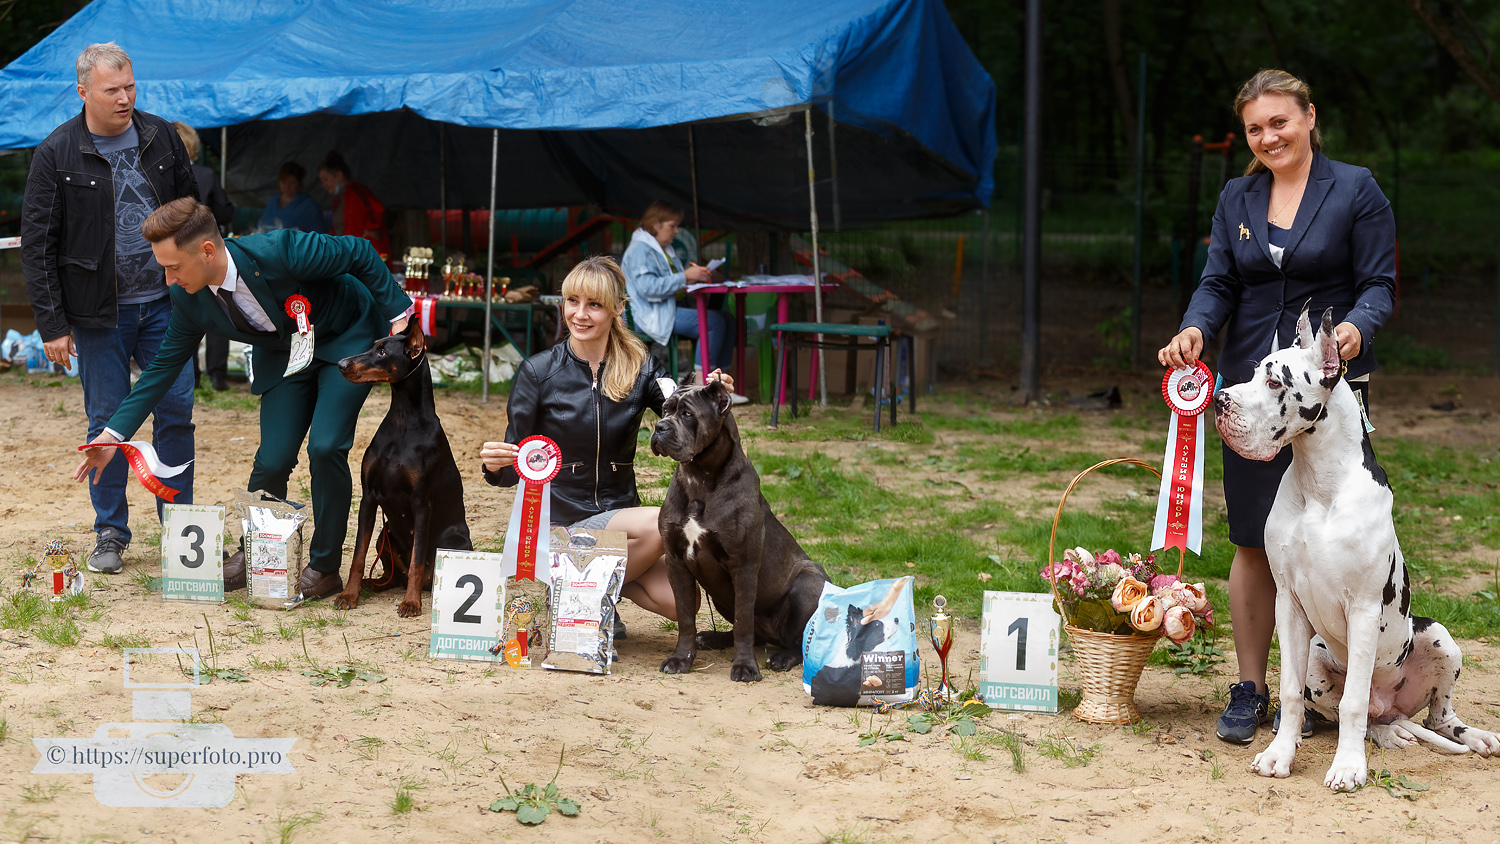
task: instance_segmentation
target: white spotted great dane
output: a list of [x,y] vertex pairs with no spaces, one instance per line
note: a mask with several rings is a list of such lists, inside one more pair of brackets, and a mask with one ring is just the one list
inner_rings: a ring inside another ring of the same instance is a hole
[[[1281,646],[1280,706],[1283,728],[1250,765],[1262,776],[1287,777],[1300,740],[1305,705],[1340,727],[1337,749],[1324,783],[1335,791],[1356,789],[1367,781],[1365,735],[1381,747],[1399,749],[1423,740],[1446,752],[1500,754],[1500,735],[1466,726],[1452,710],[1452,692],[1463,661],[1459,647],[1440,622],[1410,615],[1410,584],[1392,520],[1392,491],[1371,447],[1356,394],[1343,379],[1331,310],[1323,313],[1320,332],[1315,335],[1305,307],[1297,324],[1297,344],[1264,358],[1249,382],[1224,389],[1215,396],[1216,424],[1225,442],[1246,459],[1271,460],[1283,447],[1294,446],[1293,459],[1281,482],[1265,528],[1266,553],[1276,586],[1276,624]],[[1424,708],[1428,712],[1420,726],[1413,721]]]

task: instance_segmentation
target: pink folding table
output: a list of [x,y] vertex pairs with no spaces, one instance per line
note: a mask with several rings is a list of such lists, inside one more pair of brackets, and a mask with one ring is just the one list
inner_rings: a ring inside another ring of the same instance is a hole
[[[733,286],[725,284],[700,286],[692,291],[696,301],[700,340],[697,344],[699,355],[699,365],[705,375],[712,370],[709,365],[709,346],[707,342],[707,299],[710,294],[721,293],[732,293],[736,295],[735,363],[733,375],[737,384],[744,384],[746,344],[745,297],[749,293],[775,293],[777,297],[777,323],[789,322],[789,295],[795,293],[813,293],[813,287],[811,283],[802,285],[792,284],[773,284],[742,286]],[[825,293],[839,289],[839,284],[824,282],[823,289]],[[781,400],[785,400],[785,382],[778,385]],[[815,351],[812,365],[816,367],[817,357]]]

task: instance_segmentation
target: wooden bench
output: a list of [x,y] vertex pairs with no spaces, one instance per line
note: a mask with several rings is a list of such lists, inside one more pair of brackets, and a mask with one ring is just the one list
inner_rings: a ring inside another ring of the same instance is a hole
[[[776,335],[776,387],[772,392],[773,397],[771,427],[777,427],[783,392],[790,396],[790,410],[793,417],[797,416],[797,351],[802,348],[848,352],[852,355],[867,349],[875,353],[873,380],[874,400],[874,429],[877,433],[880,429],[883,400],[889,399],[891,425],[897,421],[897,407],[900,402],[899,387],[892,388],[886,384],[889,372],[892,382],[900,384],[898,368],[908,377],[910,410],[915,411],[915,389],[909,386],[914,349],[911,337],[894,331],[890,326],[799,322],[773,324],[770,329]],[[900,362],[887,367],[887,358],[892,349],[892,339],[901,345]],[[786,384],[789,371],[791,384]]]

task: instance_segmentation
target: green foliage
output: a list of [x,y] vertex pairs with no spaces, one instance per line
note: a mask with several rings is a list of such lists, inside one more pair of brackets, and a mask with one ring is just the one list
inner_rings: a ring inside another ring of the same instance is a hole
[[1388,770],[1382,769],[1377,773],[1374,769],[1370,769],[1367,784],[1386,789],[1391,796],[1416,801],[1422,792],[1429,790],[1429,786],[1412,780],[1405,775],[1395,776]]
[[1224,661],[1223,651],[1218,647],[1215,639],[1211,637],[1200,627],[1193,637],[1181,645],[1168,641],[1163,643],[1154,650],[1148,660],[1148,664],[1169,667],[1179,676],[1190,674],[1201,676],[1211,673],[1215,667]]
[[563,761],[564,747],[560,752],[557,772],[545,787],[540,787],[533,783],[528,783],[519,791],[512,791],[501,774],[497,773],[507,794],[491,803],[490,810],[497,813],[508,811],[515,812],[518,821],[526,826],[542,824],[553,810],[565,816],[577,816],[581,810],[579,803],[571,798],[560,797],[556,783]]

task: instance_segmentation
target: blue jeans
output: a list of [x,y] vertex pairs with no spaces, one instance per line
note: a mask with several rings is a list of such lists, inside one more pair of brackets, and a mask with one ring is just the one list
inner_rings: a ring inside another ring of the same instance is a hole
[[[726,343],[727,336],[725,315],[722,311],[706,310],[708,333],[709,355],[710,369],[716,368],[728,371],[732,365],[731,354],[732,344]],[[680,336],[699,340],[699,327],[696,307],[678,305],[675,311],[673,332]],[[700,365],[701,351],[695,344],[693,360],[695,369]]]
[[[72,328],[88,421],[88,441],[98,436],[130,391],[130,361],[133,357],[142,370],[150,366],[162,344],[171,314],[171,299],[165,296],[150,302],[120,306],[117,327],[110,329]],[[175,503],[191,504],[194,467],[190,463],[194,458],[193,372],[185,365],[168,392],[154,409],[152,443],[162,461],[168,465],[190,464],[184,472],[163,482],[180,490]],[[123,455],[117,455],[88,488],[95,511],[95,532],[113,527],[127,542],[131,537],[125,491],[130,472]],[[159,518],[166,502],[156,499]]]

